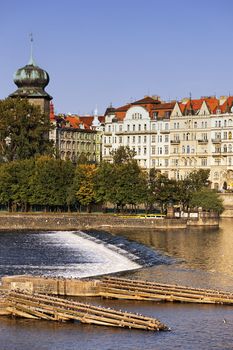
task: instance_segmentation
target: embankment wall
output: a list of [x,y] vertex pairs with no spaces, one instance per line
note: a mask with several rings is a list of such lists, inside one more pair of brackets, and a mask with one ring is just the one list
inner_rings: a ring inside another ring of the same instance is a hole
[[54,231],[61,230],[73,230],[102,229],[102,230],[110,228],[131,228],[135,227],[140,228],[171,229],[181,229],[191,225],[198,226],[218,226],[219,220],[216,218],[207,218],[209,219],[191,221],[183,218],[176,219],[152,218],[148,219],[144,218],[134,218],[102,214],[50,214],[0,214],[0,230],[50,230]]

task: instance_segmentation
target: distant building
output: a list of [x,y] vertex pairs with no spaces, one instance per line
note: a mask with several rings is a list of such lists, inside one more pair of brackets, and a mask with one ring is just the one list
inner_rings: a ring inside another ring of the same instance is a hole
[[117,149],[120,146],[128,146],[136,152],[135,158],[141,167],[147,169],[154,167],[159,167],[167,171],[169,157],[170,141],[170,133],[169,129],[170,125],[170,115],[175,105],[175,102],[166,103],[162,102],[158,96],[146,96],[146,97],[118,108],[108,107],[105,113],[105,130],[103,134],[103,152],[102,159],[108,161],[112,161],[112,151]]
[[97,163],[101,161],[102,148],[101,150],[102,142],[102,133],[104,117],[100,117],[96,114],[93,116],[65,115],[55,115],[53,107],[51,103],[50,120],[54,127],[50,133],[50,137],[53,141],[61,159],[66,160],[68,159],[75,163],[78,163],[80,157],[85,157],[90,163]]
[[155,168],[171,178],[184,179],[193,169],[210,169],[211,186],[216,189],[233,189],[233,96],[211,97],[203,97],[199,99],[186,98],[181,101],[163,102],[157,97],[148,96],[142,99],[118,108],[108,107],[105,114],[105,130],[103,134],[103,160],[112,161],[112,151],[121,146],[128,146],[137,153],[135,158],[140,166],[146,169]]
[[32,51],[31,56],[28,64],[21,68],[17,70],[14,76],[14,81],[18,88],[15,92],[8,96],[11,98],[25,98],[31,103],[35,105],[40,107],[42,112],[49,115],[50,109],[50,102],[53,98],[43,89],[48,85],[49,81],[49,77],[48,73],[44,70],[37,66],[32,56]]

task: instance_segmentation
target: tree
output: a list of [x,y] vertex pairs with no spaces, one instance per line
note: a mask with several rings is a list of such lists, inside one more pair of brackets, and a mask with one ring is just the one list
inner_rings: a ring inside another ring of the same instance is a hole
[[212,210],[215,212],[219,213],[219,214],[223,212],[224,208],[222,199],[219,196],[215,191],[208,188],[203,188],[197,192],[193,192],[190,202],[190,207],[195,208],[202,207],[202,209],[207,210]]
[[82,205],[87,207],[87,211],[91,213],[91,208],[92,206],[96,201],[95,183],[96,175],[96,166],[94,165],[81,164],[76,167],[73,186],[73,191],[75,191],[76,196],[79,203]]
[[112,197],[112,193],[114,193],[114,188],[116,180],[115,166],[111,163],[107,162],[102,162],[97,169],[96,173],[95,188],[96,202],[98,203],[107,204],[107,202],[111,202]]
[[74,173],[74,165],[69,161],[65,161],[48,157],[49,156],[42,156],[35,160],[35,168],[32,182],[31,186],[33,194],[31,200],[31,204],[43,206],[46,210],[51,209],[62,209],[66,207],[68,203],[67,202],[68,193],[73,181]]
[[48,154],[53,154],[53,143],[49,139],[49,131],[51,127],[49,119],[47,115],[41,113],[40,108],[31,104],[25,99],[15,99],[10,98],[0,101],[0,160],[2,162],[15,160],[28,159],[37,155]]
[[190,205],[190,201],[192,197],[192,195],[195,191],[199,191],[203,188],[207,188],[210,184],[209,179],[208,181],[210,170],[200,169],[199,170],[195,170],[193,171],[183,180],[178,181],[179,192],[179,196],[180,202],[183,208],[187,209]]
[[113,156],[113,163],[115,164],[119,164],[126,163],[132,160],[136,154],[136,152],[135,151],[130,149],[129,146],[123,147],[125,146],[121,146],[116,150],[112,151],[111,155]]
[[8,206],[9,211],[15,210],[28,211],[31,194],[30,185],[31,179],[33,175],[34,165],[34,159],[28,159],[30,160],[15,161],[8,163],[2,164],[0,167],[0,202]]

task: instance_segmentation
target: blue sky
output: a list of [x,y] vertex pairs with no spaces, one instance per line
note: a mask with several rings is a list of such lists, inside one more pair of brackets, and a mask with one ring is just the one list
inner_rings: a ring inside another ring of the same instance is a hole
[[30,49],[29,32],[34,34],[34,58],[38,65],[50,74],[50,83],[46,90],[53,96],[56,112],[90,114],[96,106],[101,114],[111,102],[116,107],[149,94],[158,94],[163,100],[176,99],[188,96],[191,91],[193,98],[205,95],[224,95],[233,94],[233,0],[86,0],[10,0],[0,0],[0,98],[4,98],[16,89],[13,80],[13,73],[28,62]]

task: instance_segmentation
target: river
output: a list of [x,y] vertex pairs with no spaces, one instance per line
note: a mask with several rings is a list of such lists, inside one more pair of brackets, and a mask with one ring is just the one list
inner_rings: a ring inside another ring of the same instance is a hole
[[[113,236],[107,233],[92,232],[87,237],[85,233],[65,232],[42,232],[38,233],[26,232],[1,232],[0,237],[0,275],[30,273],[35,274],[71,276],[75,277],[123,271],[119,274],[129,278],[137,278],[172,283],[176,283],[198,287],[218,288],[233,291],[233,244],[232,219],[223,219],[218,230],[184,230],[164,232],[159,232],[136,230],[124,230],[112,232]],[[171,328],[171,332],[150,332],[77,324],[0,318],[0,350],[69,350],[82,349],[113,350],[117,349],[134,350],[160,349],[209,350],[215,349],[222,350],[233,348],[233,306],[182,304],[110,300],[89,298],[88,301],[100,305],[108,306],[152,316],[158,318]]]

